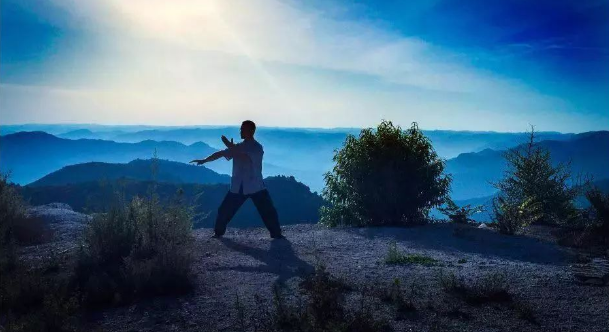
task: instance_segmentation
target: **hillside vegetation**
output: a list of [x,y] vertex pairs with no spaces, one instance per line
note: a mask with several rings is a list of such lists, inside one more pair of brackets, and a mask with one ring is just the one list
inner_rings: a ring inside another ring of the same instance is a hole
[[[99,181],[57,186],[30,186],[22,187],[21,191],[25,198],[33,205],[38,205],[56,202],[67,203],[77,211],[96,212],[108,211],[112,202],[112,198],[117,192],[123,194],[128,199],[146,194],[151,185],[155,184],[157,194],[164,203],[171,199],[178,191],[182,192],[184,201],[195,208],[196,215],[194,219],[195,227],[212,227],[216,217],[218,208],[229,188],[228,184],[191,184],[157,183],[124,179],[115,181]],[[265,183],[272,197],[282,224],[307,223],[318,222],[319,216],[318,212],[323,203],[322,197],[310,191],[308,187],[297,181],[292,177],[285,177],[279,176],[266,178]],[[235,227],[249,227],[262,225],[260,218],[252,202],[248,201],[242,206],[228,226]]]

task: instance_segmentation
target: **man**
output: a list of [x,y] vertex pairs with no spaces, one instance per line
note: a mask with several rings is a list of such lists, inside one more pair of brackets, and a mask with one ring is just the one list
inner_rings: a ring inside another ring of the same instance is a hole
[[233,168],[230,188],[219,208],[215,226],[214,238],[219,238],[224,235],[227,225],[240,207],[248,198],[252,199],[260,215],[272,238],[277,239],[283,238],[278,220],[278,216],[270,196],[263,182],[262,171],[263,147],[254,138],[256,126],[253,121],[247,120],[242,123],[240,130],[240,135],[243,141],[234,145],[232,138],[230,142],[223,134],[221,138],[227,149],[216,152],[204,159],[190,161],[199,165],[216,160],[222,157],[233,160]]

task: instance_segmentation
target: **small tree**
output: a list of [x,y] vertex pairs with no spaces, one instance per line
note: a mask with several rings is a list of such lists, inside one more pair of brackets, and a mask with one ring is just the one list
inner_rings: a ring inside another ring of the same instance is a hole
[[321,208],[321,223],[331,226],[344,225],[364,226],[375,225],[406,225],[424,222],[431,208],[442,204],[449,190],[450,177],[444,174],[445,163],[436,154],[429,139],[419,130],[416,123],[412,124],[411,128],[405,131],[388,121],[382,121],[375,131],[371,128],[362,130],[358,138],[350,134],[341,149],[336,151],[333,159],[335,163],[333,170],[325,175],[326,186],[323,191],[324,198],[329,202],[329,206]]
[[[578,192],[577,187],[569,184],[571,175],[568,164],[559,164],[555,166],[552,164],[550,152],[538,145],[535,141],[535,135],[534,128],[532,128],[529,141],[526,145],[508,150],[505,154],[508,166],[504,179],[494,185],[499,191],[500,198],[495,202],[496,222],[508,222],[504,219],[511,214],[504,211],[515,211],[534,207],[534,211],[519,213],[522,215],[535,216],[535,220],[529,220],[533,223],[548,224],[568,223],[578,216],[577,211],[574,205],[574,200]],[[520,220],[528,220],[528,217]],[[513,220],[509,223],[518,222]]]
[[451,199],[446,199],[445,205],[437,210],[449,217],[450,221],[454,223],[465,224],[475,221],[470,217],[477,213],[483,212],[485,210],[483,205],[475,206],[473,207],[469,204],[460,207]]

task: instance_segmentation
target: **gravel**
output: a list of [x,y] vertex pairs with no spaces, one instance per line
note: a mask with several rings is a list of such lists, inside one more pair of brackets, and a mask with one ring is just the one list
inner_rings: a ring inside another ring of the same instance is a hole
[[[577,283],[572,276],[570,264],[574,262],[576,253],[540,239],[521,236],[505,236],[491,230],[448,224],[431,225],[414,228],[359,228],[328,229],[318,225],[303,224],[283,227],[287,240],[270,240],[265,228],[229,229],[223,240],[211,239],[209,229],[195,230],[196,262],[194,269],[198,287],[192,295],[179,298],[161,298],[103,312],[98,322],[102,328],[112,331],[240,331],[237,322],[237,301],[243,306],[249,330],[263,310],[270,310],[274,285],[282,286],[289,299],[294,301],[299,295],[299,282],[318,265],[323,264],[330,273],[353,286],[346,296],[348,306],[356,307],[364,296],[375,308],[375,315],[389,320],[396,331],[454,330],[459,331],[609,331],[609,287],[596,287]],[[442,276],[452,274],[470,281],[490,275],[503,275],[514,300],[511,304],[492,303],[475,306],[467,305],[444,290],[441,285]],[[388,287],[397,277],[405,289],[417,291],[410,295],[417,308],[416,315],[403,319],[395,319],[394,309],[371,296],[370,289]],[[440,261],[435,265],[388,265],[383,262],[389,246],[394,240],[402,253],[427,256]],[[520,314],[528,307],[533,314],[534,322],[523,319]]]

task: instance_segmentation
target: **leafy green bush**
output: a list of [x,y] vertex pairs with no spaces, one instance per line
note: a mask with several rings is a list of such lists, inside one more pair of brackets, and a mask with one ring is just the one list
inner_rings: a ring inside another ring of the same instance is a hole
[[451,222],[461,224],[466,224],[473,221],[470,216],[484,211],[484,207],[482,205],[473,207],[469,204],[461,207],[457,206],[452,199],[447,198],[445,203],[446,205],[437,209],[440,211],[440,212],[448,216]]
[[382,121],[375,130],[371,128],[362,130],[358,138],[350,134],[341,149],[336,152],[333,159],[335,163],[333,170],[325,175],[326,186],[323,191],[323,197],[329,202],[329,206],[321,208],[321,223],[330,226],[346,225],[359,226],[384,225],[411,225],[425,222],[430,209],[441,204],[449,191],[450,177],[444,174],[445,163],[436,154],[430,141],[414,123],[411,128],[405,131],[388,121]]
[[521,201],[507,197],[500,196],[493,199],[494,219],[494,223],[501,233],[511,235],[518,233],[525,227],[540,219],[541,212],[540,205],[529,198]]
[[[534,130],[531,130],[529,144],[506,151],[505,156],[509,167],[504,179],[494,184],[500,192],[500,197],[495,203],[496,222],[509,224],[504,228],[509,230],[525,226],[524,222],[546,224],[568,224],[576,219],[579,214],[573,202],[578,193],[577,186],[570,185],[571,175],[568,164],[559,164],[555,166],[552,164],[550,152],[536,144]],[[507,220],[513,217],[517,219]],[[529,208],[533,210],[527,212]]]
[[191,247],[192,242],[191,235],[191,210],[178,201],[168,206],[162,206],[155,194],[145,198],[136,197],[128,204],[120,198],[109,213],[96,215],[84,236],[84,243],[79,256],[76,272],[77,279],[88,305],[100,305],[125,302],[135,298],[174,293],[182,293],[190,289]]

